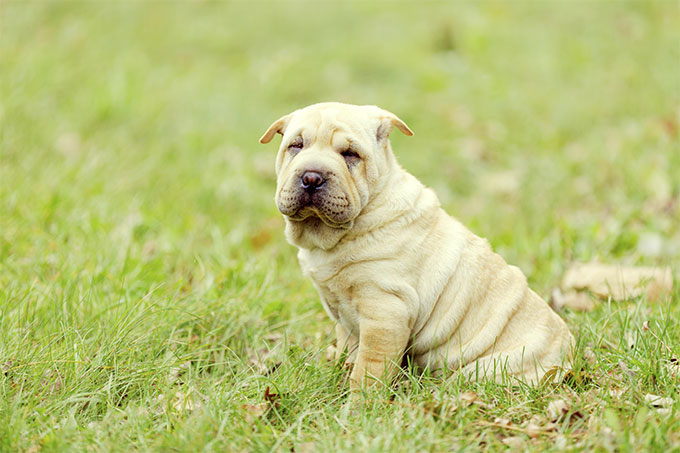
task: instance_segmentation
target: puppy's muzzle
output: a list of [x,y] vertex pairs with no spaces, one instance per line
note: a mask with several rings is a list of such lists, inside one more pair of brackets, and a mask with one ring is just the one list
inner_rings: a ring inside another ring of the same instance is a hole
[[313,171],[306,171],[300,178],[300,184],[302,188],[310,194],[321,188],[325,184],[326,180],[320,173]]

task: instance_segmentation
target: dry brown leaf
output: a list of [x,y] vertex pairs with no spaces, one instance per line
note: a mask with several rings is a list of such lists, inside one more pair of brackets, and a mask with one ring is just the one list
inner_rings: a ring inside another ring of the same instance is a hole
[[557,399],[559,400],[554,400],[549,403],[547,409],[548,415],[551,421],[557,421],[563,417],[563,416],[569,412],[570,406],[567,402],[561,399]]
[[624,334],[624,339],[629,349],[634,349],[636,342],[636,341],[631,331],[625,331]]
[[297,453],[312,453],[318,451],[318,450],[315,443],[313,442],[304,442],[294,446],[294,452]]
[[269,333],[264,335],[264,340],[268,342],[274,343],[278,343],[282,342],[285,338],[284,334],[280,332],[271,332]]
[[164,394],[160,394],[155,397],[154,402],[153,411],[156,415],[160,415],[164,412],[164,408],[166,405],[165,396]]
[[483,408],[489,408],[494,407],[486,403],[480,399],[478,395],[474,392],[464,392],[459,395],[459,400],[465,404],[465,405],[469,406],[474,404]]
[[570,290],[563,292],[558,288],[555,288],[551,294],[550,305],[554,310],[558,311],[565,307],[579,311],[590,311],[594,309],[595,304],[591,297],[587,293],[574,290]]
[[537,415],[534,415],[531,419],[523,424],[525,433],[533,439],[537,438],[541,433],[551,433],[557,431],[559,427],[556,423],[551,422],[545,423],[543,419]]
[[583,355],[588,364],[593,365],[597,362],[597,357],[592,348],[588,347],[586,347]]
[[259,375],[266,375],[270,374],[278,368],[282,363],[271,359],[276,356],[276,352],[266,348],[262,348],[258,350],[253,350],[247,349],[247,362]]
[[526,428],[526,432],[532,439],[538,437],[541,431],[541,428],[539,424],[533,421],[531,421],[527,424]]
[[278,404],[281,398],[279,394],[271,392],[269,386],[267,386],[263,394],[263,396],[264,400],[274,405]]
[[557,430],[558,429],[558,425],[556,423],[550,422],[542,426],[542,430],[545,432],[553,432]]
[[673,399],[668,397],[663,397],[658,395],[650,394],[646,394],[644,398],[645,402],[655,407],[660,408],[669,408],[673,403]]
[[49,369],[44,372],[40,382],[40,394],[51,394],[59,392],[64,386],[64,381],[61,375],[57,369],[53,370]]
[[621,266],[622,265],[607,265],[595,262],[589,263],[577,263],[568,269],[562,280],[562,289],[566,291],[571,290],[588,290],[601,298],[605,299],[611,296],[613,300],[624,300],[642,295],[646,295],[651,300],[658,300],[671,292],[673,287],[673,280],[670,268]]
[[193,392],[190,390],[186,392],[177,391],[172,402],[172,407],[178,412],[184,412],[182,411],[191,412],[200,409],[202,405],[201,401],[197,399],[192,397]]
[[267,386],[263,394],[263,401],[259,403],[246,403],[241,406],[246,412],[246,419],[250,422],[267,414],[271,410],[276,408],[280,405],[281,399],[281,394],[271,392],[269,386]]
[[259,418],[265,414],[269,407],[269,403],[264,402],[262,403],[253,404],[247,403],[242,405],[243,409],[247,412],[246,418],[250,421],[254,419]]
[[0,372],[6,376],[10,375],[9,374],[10,369],[11,370],[13,366],[13,361],[11,360],[9,360],[0,365]]
[[164,411],[172,409],[177,412],[189,412],[200,409],[203,404],[196,392],[190,388],[186,392],[178,391],[169,399],[166,399],[165,394],[159,394],[155,399],[155,404],[153,408],[153,412],[158,415],[163,413]]
[[668,365],[668,370],[670,375],[675,378],[680,378],[680,362],[677,357],[673,357],[670,361]]
[[474,392],[464,392],[459,395],[459,399],[464,402],[471,404],[478,400],[479,399],[478,395]]
[[617,364],[622,371],[627,374],[631,377],[636,377],[639,371],[636,367],[630,368],[625,362],[621,361],[620,360]]
[[518,436],[510,436],[512,437],[507,437],[501,440],[501,442],[511,448],[516,449],[520,449],[524,448],[525,444],[525,440],[522,437]]
[[595,380],[594,376],[589,374],[583,369],[574,369],[566,371],[561,381],[561,385],[566,385],[573,388],[579,388],[586,387],[590,386],[594,384]]
[[560,434],[556,436],[554,443],[555,449],[558,451],[562,451],[566,449],[568,442],[568,438],[564,435]]
[[616,399],[620,399],[623,394],[624,394],[624,390],[622,389],[613,389],[609,391],[609,396],[612,398]]
[[509,419],[505,418],[495,418],[493,422],[496,425],[507,427],[511,426],[511,422]]
[[174,367],[170,368],[168,374],[167,379],[170,384],[174,384],[190,367],[190,362],[186,362]]

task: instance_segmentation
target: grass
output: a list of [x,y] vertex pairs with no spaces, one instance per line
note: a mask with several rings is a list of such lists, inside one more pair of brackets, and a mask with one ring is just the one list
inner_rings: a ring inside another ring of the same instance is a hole
[[[131,450],[228,451],[431,451],[490,448],[679,451],[680,447],[680,396],[670,360],[680,356],[680,297],[677,292],[662,301],[605,302],[590,312],[562,312],[578,342],[577,361],[583,368],[573,383],[530,389],[404,373],[390,391],[373,394],[360,411],[348,410],[346,370],[325,358],[333,329],[312,286],[300,273],[293,248],[283,240],[282,221],[273,203],[275,146],[262,147],[256,141],[271,121],[296,108],[325,99],[382,106],[400,115],[417,134],[411,139],[394,134],[393,145],[401,164],[437,191],[445,208],[526,273],[533,288],[547,298],[571,262],[595,259],[613,263],[671,265],[677,282],[680,247],[680,91],[679,8],[675,2],[483,2],[479,3],[57,2],[7,1],[0,3],[0,122],[2,133],[0,167],[0,451]],[[648,393],[673,399],[666,411],[644,400]],[[562,399],[567,412],[552,423],[547,407]],[[655,252],[644,245],[649,237],[663,242]]]

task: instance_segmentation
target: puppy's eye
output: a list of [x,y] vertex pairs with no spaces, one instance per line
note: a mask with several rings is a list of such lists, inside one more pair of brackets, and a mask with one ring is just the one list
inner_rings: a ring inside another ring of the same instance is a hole
[[341,154],[345,160],[345,161],[348,166],[353,165],[359,162],[361,159],[360,155],[356,152],[350,149],[341,152]]
[[288,147],[288,152],[292,154],[293,155],[297,154],[303,147],[303,143],[302,139],[295,139]]

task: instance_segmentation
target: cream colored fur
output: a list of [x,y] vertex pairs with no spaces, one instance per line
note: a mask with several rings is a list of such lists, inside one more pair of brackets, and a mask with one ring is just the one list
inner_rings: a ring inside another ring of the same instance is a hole
[[[268,143],[277,132],[284,135],[275,165],[278,179],[276,201],[285,218],[287,240],[299,248],[298,258],[304,274],[311,278],[330,317],[337,322],[338,355],[346,348],[354,365],[351,377],[352,389],[381,378],[388,382],[406,353],[419,365],[460,371],[474,378],[498,378],[504,373],[534,384],[553,366],[566,366],[573,340],[566,325],[537,294],[528,288],[524,274],[492,251],[487,241],[478,237],[442,210],[435,193],[398,165],[387,138],[393,126],[412,136],[410,129],[393,114],[373,106],[357,106],[325,102],[307,107],[277,120],[260,140]],[[313,200],[307,199],[299,181],[304,172],[312,170],[324,175],[326,183]],[[347,161],[341,153],[349,149],[360,155]],[[302,148],[288,147],[292,143],[302,143]]]

